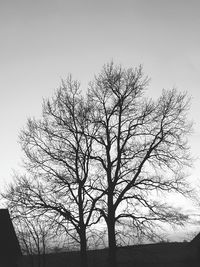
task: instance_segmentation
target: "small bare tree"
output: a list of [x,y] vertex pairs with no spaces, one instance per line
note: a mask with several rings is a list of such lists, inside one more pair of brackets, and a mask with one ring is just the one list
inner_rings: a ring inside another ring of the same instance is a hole
[[29,255],[31,262],[31,266],[45,267],[46,265],[46,253],[51,241],[53,240],[54,236],[54,232],[51,224],[40,217],[35,215],[36,216],[31,216],[20,213],[19,215],[13,218],[13,222],[14,222],[17,234],[23,254],[28,255]]

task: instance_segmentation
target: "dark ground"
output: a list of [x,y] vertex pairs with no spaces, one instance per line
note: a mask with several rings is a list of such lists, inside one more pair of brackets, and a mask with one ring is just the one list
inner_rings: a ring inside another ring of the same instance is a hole
[[[151,267],[155,266],[164,267],[195,267],[200,266],[200,251],[198,255],[198,248],[190,243],[160,243],[158,244],[153,244],[141,245],[126,247],[122,247],[117,249],[117,255],[118,267]],[[80,266],[79,257],[79,252],[65,252],[60,253],[50,254],[46,255],[46,267],[76,267]],[[96,250],[88,251],[89,265],[91,267],[102,267],[107,266],[106,261],[107,263],[108,249],[103,249],[101,250]],[[31,267],[27,256],[24,255],[22,267]],[[35,267],[38,265],[34,265]]]

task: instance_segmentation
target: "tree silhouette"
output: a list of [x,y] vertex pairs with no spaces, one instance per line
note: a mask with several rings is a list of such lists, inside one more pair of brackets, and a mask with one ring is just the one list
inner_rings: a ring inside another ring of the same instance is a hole
[[183,166],[190,163],[186,136],[190,131],[191,126],[186,117],[189,102],[185,93],[179,93],[174,89],[169,91],[163,90],[162,94],[157,101],[145,98],[144,95],[149,79],[143,75],[141,67],[134,69],[125,69],[112,63],[104,66],[102,72],[96,77],[89,90],[89,101],[95,108],[91,117],[98,130],[91,136],[94,141],[94,149],[90,155],[91,159],[97,162],[97,173],[100,173],[98,185],[93,189],[104,192],[104,196],[96,207],[100,214],[105,220],[108,230],[108,237],[110,266],[116,266],[116,224],[125,228],[131,224],[138,235],[152,236],[155,231],[156,222],[164,222],[182,224],[187,217],[164,201],[168,198],[161,199],[156,196],[160,193],[164,194],[174,192],[189,195],[190,191],[184,175],[181,170]]
[[[48,248],[49,243],[52,241],[55,235],[54,232],[54,228],[51,222],[50,223],[40,216],[31,216],[22,212],[22,210],[17,211],[11,207],[12,212],[13,220],[18,238],[23,254],[28,255],[32,266],[45,267],[46,265],[46,255]],[[37,261],[34,260],[34,255],[37,255]]]
[[87,240],[86,235],[87,227],[99,220],[92,216],[98,196],[88,197],[92,194],[91,183],[91,170],[92,166],[90,156],[93,140],[88,136],[93,135],[93,129],[89,123],[90,108],[80,94],[79,84],[76,80],[74,82],[70,75],[66,82],[63,82],[61,87],[52,99],[44,101],[43,106],[42,120],[29,119],[26,128],[22,130],[20,138],[23,151],[25,152],[26,158],[24,163],[27,171],[27,174],[16,179],[15,185],[10,187],[10,191],[7,195],[13,206],[21,204],[33,213],[38,210],[47,214],[53,220],[57,219],[57,224],[65,228],[68,235],[80,243],[81,255],[81,266],[87,266],[87,256],[86,252],[87,246]]
[[[41,120],[29,119],[26,127],[21,133],[20,139],[22,148],[25,153],[25,164],[27,175],[20,177],[8,191],[5,197],[17,205],[22,205],[33,211],[39,210],[48,214],[49,218],[56,219],[58,225],[62,225],[71,236],[80,243],[82,266],[87,267],[87,228],[104,218],[108,230],[109,266],[117,266],[116,255],[117,240],[116,233],[121,234],[131,226],[134,230],[137,236],[143,236],[154,237],[160,222],[165,223],[182,224],[188,217],[167,202],[168,194],[174,192],[189,196],[190,190],[182,168],[190,164],[189,149],[187,143],[187,136],[190,132],[191,126],[187,119],[187,112],[189,105],[189,101],[185,93],[180,93],[175,90],[164,90],[158,100],[148,99],[145,95],[149,80],[144,75],[141,67],[133,69],[124,69],[120,66],[115,66],[112,62],[104,66],[100,74],[90,84],[84,98],[80,88],[80,84],[69,77],[56,92],[54,98],[43,102],[43,112]],[[119,230],[122,224],[123,231]]]

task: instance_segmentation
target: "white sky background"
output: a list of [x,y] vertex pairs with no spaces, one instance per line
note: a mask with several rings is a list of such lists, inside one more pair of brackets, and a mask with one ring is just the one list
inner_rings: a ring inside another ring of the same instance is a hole
[[[145,72],[151,79],[149,95],[153,97],[159,96],[163,88],[170,89],[175,86],[181,91],[187,91],[192,98],[191,104],[190,117],[194,122],[194,131],[190,142],[193,156],[200,157],[200,47],[200,0],[184,0],[82,0],[76,1],[58,0],[0,0],[0,121],[1,125],[0,138],[0,189],[2,190],[5,184],[11,180],[12,169],[19,169],[22,154],[18,141],[19,132],[26,123],[28,117],[33,116],[37,117],[41,114],[42,98],[51,97],[54,91],[59,85],[62,78],[66,78],[70,72],[75,79],[81,80],[84,89],[88,83],[101,69],[103,65],[113,59],[115,63],[119,63],[126,67],[133,67],[142,64]],[[191,178],[197,179],[200,172],[200,160],[197,159],[191,172]]]

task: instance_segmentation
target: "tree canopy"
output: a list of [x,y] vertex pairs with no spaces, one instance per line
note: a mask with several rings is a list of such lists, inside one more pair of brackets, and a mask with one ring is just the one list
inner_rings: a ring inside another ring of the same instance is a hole
[[20,140],[25,156],[24,162],[27,174],[18,176],[5,195],[12,208],[22,206],[32,212],[40,211],[56,221],[61,226],[75,239],[80,242],[83,266],[87,266],[87,259],[86,255],[88,232],[91,226],[104,220],[107,226],[110,266],[116,265],[116,257],[115,253],[118,240],[124,236],[130,227],[138,239],[145,237],[152,238],[157,236],[156,230],[160,223],[182,224],[187,220],[187,216],[175,207],[167,203],[167,195],[173,192],[189,196],[190,192],[186,177],[183,171],[183,166],[189,166],[191,162],[187,137],[190,132],[191,124],[186,117],[189,106],[189,100],[186,93],[179,92],[175,89],[169,90],[163,90],[161,95],[157,100],[149,99],[145,94],[150,80],[143,74],[142,67],[126,69],[115,65],[111,62],[103,67],[102,71],[91,82],[87,91],[81,91],[79,82],[73,80],[70,75],[56,92],[53,98],[43,102],[43,112],[40,120],[29,119],[25,128],[21,131]]

